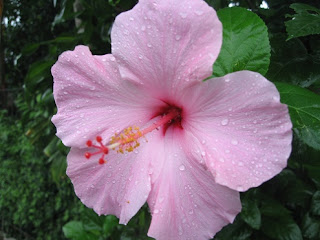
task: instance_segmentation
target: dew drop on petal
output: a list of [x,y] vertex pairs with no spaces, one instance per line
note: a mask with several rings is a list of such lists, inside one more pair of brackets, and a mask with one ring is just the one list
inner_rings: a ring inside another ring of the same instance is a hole
[[221,121],[221,125],[225,126],[226,125],[228,124],[229,120],[228,119],[224,119]]
[[278,96],[273,96],[273,100],[275,101],[279,101],[280,100]]
[[239,191],[243,191],[243,187],[242,186],[238,186],[237,189]]
[[181,36],[180,35],[176,35],[175,38],[178,42],[181,38]]
[[180,171],[184,171],[185,170],[185,166],[183,164],[181,165],[180,165],[179,169]]
[[203,11],[198,11],[200,10],[196,11],[195,10],[196,15],[201,16],[203,13]]

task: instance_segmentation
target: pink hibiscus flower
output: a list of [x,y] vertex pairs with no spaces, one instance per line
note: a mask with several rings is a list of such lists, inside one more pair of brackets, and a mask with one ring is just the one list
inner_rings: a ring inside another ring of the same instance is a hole
[[201,0],[141,0],[132,10],[121,14],[116,18],[112,31],[112,54],[94,57],[86,46],[77,46],[75,50],[63,53],[52,69],[54,80],[54,97],[59,111],[52,119],[57,129],[57,135],[71,150],[67,157],[68,163],[67,174],[71,179],[77,195],[85,205],[93,209],[99,214],[113,214],[120,218],[120,223],[126,224],[147,200],[153,217],[148,235],[160,240],[183,239],[209,239],[225,225],[232,222],[241,209],[239,192],[259,185],[280,172],[285,166],[291,150],[292,127],[286,106],[280,103],[279,93],[273,84],[259,74],[248,71],[232,73],[220,78],[202,81],[212,74],[212,65],[219,53],[222,41],[222,26],[214,10]]

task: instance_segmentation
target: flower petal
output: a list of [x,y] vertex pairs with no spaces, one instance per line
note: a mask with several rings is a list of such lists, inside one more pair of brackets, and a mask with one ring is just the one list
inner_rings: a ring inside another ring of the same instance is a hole
[[86,206],[94,209],[99,215],[104,214],[111,214],[115,215],[120,219],[120,223],[126,224],[137,212],[146,201],[151,188],[148,165],[149,167],[148,158],[144,158],[138,153],[123,154],[112,151],[107,155],[107,163],[100,165],[98,161],[99,156],[93,156],[88,160],[84,158],[85,149],[71,148],[68,158],[68,163],[67,174],[73,183],[76,194]]
[[52,74],[54,78],[54,96],[58,110],[57,114],[51,119],[57,128],[57,136],[68,146],[85,147],[85,142],[89,139],[94,139],[97,135],[101,135],[105,139],[109,139],[116,131],[121,132],[126,126],[135,125],[139,122],[143,123],[149,120],[151,112],[146,110],[153,109],[155,105],[163,103],[150,97],[149,93],[145,91],[136,84],[121,80],[119,74],[118,67],[114,57],[110,54],[102,56],[93,56],[88,48],[84,46],[79,46],[73,51],[67,51],[62,54],[57,62],[52,68]]
[[117,16],[111,32],[112,44],[112,53],[117,59],[121,75],[124,79],[128,79],[142,84],[154,91],[156,97],[161,97],[175,94],[176,90],[189,83],[195,81],[199,81],[204,79],[212,74],[212,65],[219,53],[222,42],[222,26],[214,10],[210,7],[202,0],[158,0],[150,1],[142,0],[133,9]]
[[[163,165],[159,176],[152,175],[152,189],[148,199],[148,203],[152,213],[152,220],[148,235],[159,240],[196,239],[198,240],[211,238],[225,225],[232,222],[241,209],[241,205],[238,192],[215,183],[211,173],[198,164],[193,155],[189,151],[193,144],[192,141],[184,142],[184,137],[182,132],[178,132],[169,128],[163,141],[163,147],[165,151],[162,155],[162,159]],[[154,152],[153,157],[157,156],[158,163],[161,157],[159,153]]]
[[221,78],[212,79],[186,90],[184,100],[187,106],[184,129],[198,139],[198,144],[194,147],[194,151],[201,151],[205,162],[215,177],[216,182],[239,191],[244,191],[251,187],[255,187],[268,180],[280,172],[287,164],[287,160],[291,152],[292,128],[287,106],[280,103],[280,96],[275,86],[258,73],[247,71],[242,71],[227,75]]

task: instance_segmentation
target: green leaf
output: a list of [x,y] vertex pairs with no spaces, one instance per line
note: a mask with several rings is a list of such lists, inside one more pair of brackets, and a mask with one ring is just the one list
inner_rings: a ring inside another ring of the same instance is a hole
[[275,83],[280,93],[282,102],[288,105],[290,115],[293,125],[294,130],[298,137],[304,142],[308,145],[316,149],[320,149],[320,96],[306,89],[301,88],[296,86],[284,83]]
[[312,198],[311,206],[311,210],[312,214],[317,215],[319,215],[320,217],[320,191],[319,191],[315,192],[315,193]]
[[250,229],[242,220],[241,222],[241,218],[237,217],[235,221],[233,223],[226,226],[216,235],[214,239],[217,240],[249,240],[251,235],[252,235],[252,229]]
[[118,219],[114,216],[111,215],[107,216],[103,225],[103,232],[107,237],[111,236],[111,235],[118,224]]
[[213,67],[213,77],[222,76],[232,72],[243,70],[249,70],[261,73],[263,75],[267,72],[270,61],[270,47],[267,28],[264,22],[254,13],[243,8],[236,7],[234,8],[226,8],[218,11],[218,16],[223,25],[223,43],[220,54]]
[[269,217],[264,217],[262,221],[262,223],[261,230],[269,237],[276,240],[303,240],[302,235],[300,230],[298,226],[293,220],[292,218],[287,216],[288,217],[279,217],[275,218]]
[[309,213],[307,213],[302,220],[302,228],[303,236],[306,238],[314,240],[320,239],[320,220],[312,217]]
[[40,43],[29,43],[25,45],[21,51],[21,53],[24,55],[28,55],[26,56],[30,55],[36,51],[37,51],[38,47],[39,49]]
[[[259,229],[261,224],[261,216],[260,211],[257,205],[256,201],[253,200],[249,197],[245,197],[242,201],[242,206],[241,217],[248,225],[254,229]],[[245,195],[248,196],[250,195]]]
[[28,73],[25,80],[26,85],[32,89],[36,85],[41,82],[48,76],[50,76],[50,70],[55,61],[51,60],[47,61],[42,61],[44,60],[40,61],[39,61],[32,64],[28,71]]
[[320,9],[314,7],[306,4],[299,3],[295,3],[290,5],[290,8],[294,9],[297,13],[293,15],[289,15],[292,19],[286,22],[285,23],[288,34],[288,40],[293,38],[310,35],[313,34],[320,34]]
[[58,185],[60,185],[62,180],[62,179],[66,177],[66,171],[67,165],[65,156],[64,156],[59,152],[52,156],[56,156],[55,157],[51,164],[50,169],[51,174],[54,182]]
[[262,194],[263,197],[264,195],[264,199],[262,200],[260,210],[262,215],[274,218],[285,218],[290,217],[290,211],[286,208],[282,206],[279,202],[269,197],[268,195]]
[[[320,83],[320,65],[318,60],[319,56],[317,55],[310,55],[308,51],[301,40],[297,38],[287,41],[285,40],[286,38],[285,34],[275,34],[271,39],[272,53],[270,65],[269,70],[266,76],[269,80],[276,82],[276,81],[285,82],[300,86],[305,88],[310,86],[316,83]],[[315,42],[316,47],[319,42]]]
[[63,232],[65,236],[69,239],[74,240],[98,240],[99,238],[99,236],[98,236],[87,231],[86,231],[83,223],[79,221],[72,221],[70,222],[69,222],[63,226]]

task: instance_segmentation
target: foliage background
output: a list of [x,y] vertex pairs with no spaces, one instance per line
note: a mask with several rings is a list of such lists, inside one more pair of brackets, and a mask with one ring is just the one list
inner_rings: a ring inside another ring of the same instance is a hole
[[[116,218],[112,216],[98,216],[91,210],[84,207],[74,194],[71,183],[65,174],[67,150],[55,136],[55,129],[50,120],[56,109],[52,94],[52,80],[50,68],[62,52],[73,48],[79,44],[88,45],[94,54],[110,53],[110,30],[115,17],[123,11],[130,10],[137,2],[133,0],[58,0],[49,1],[19,0],[0,0],[1,25],[0,58],[0,185],[0,213],[1,231],[17,239],[72,239],[77,240],[94,239],[148,239],[146,235],[150,220],[150,214],[146,206],[125,226],[119,225]],[[267,25],[271,48],[271,59],[263,73],[269,79],[275,82],[281,94],[281,99],[289,105],[294,128],[293,151],[287,168],[279,175],[264,184],[241,195],[243,209],[234,223],[225,227],[214,239],[219,240],[244,240],[248,239],[271,240],[320,240],[320,234],[320,86],[320,1],[265,0],[269,9],[261,8],[262,0],[241,0],[237,1],[207,0],[209,4],[218,10],[227,8],[230,4],[248,9],[260,16]],[[229,71],[244,69],[238,64],[229,65]],[[222,63],[214,73],[215,76],[224,74]],[[222,17],[224,9],[217,13]]]

